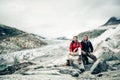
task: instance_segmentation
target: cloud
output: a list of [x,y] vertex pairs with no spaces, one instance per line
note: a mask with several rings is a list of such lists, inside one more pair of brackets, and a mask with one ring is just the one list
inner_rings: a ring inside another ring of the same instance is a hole
[[120,0],[0,0],[0,23],[15,27],[22,30],[29,32],[38,34],[44,36],[51,37],[64,36],[71,37],[80,33],[80,32],[95,28],[105,23],[110,17],[115,16],[119,17],[120,16],[119,12],[120,8]]

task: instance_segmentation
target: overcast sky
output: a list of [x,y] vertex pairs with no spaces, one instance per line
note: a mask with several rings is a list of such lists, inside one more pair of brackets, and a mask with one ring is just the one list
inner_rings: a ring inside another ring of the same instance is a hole
[[95,28],[105,23],[109,18],[113,16],[120,17],[120,0],[0,0],[0,23],[3,24],[15,27],[22,30],[32,33],[39,34],[39,35],[51,38],[59,36],[65,36],[70,38],[74,35],[76,35],[84,31]]

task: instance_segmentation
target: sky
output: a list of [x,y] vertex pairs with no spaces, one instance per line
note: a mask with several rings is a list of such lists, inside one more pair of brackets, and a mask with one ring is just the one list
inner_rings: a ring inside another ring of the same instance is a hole
[[8,25],[27,32],[36,34],[49,38],[54,38],[58,37],[65,36],[69,38],[80,33],[81,32],[96,28],[101,25],[105,23],[111,16],[120,17],[119,10],[120,12],[120,0],[0,0],[0,24]]

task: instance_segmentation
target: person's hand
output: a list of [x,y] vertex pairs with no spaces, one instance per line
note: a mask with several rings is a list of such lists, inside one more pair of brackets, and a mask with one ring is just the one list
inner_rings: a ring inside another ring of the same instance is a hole
[[77,52],[75,51],[79,48],[75,48],[73,52]]
[[73,56],[76,54],[73,52],[71,52],[70,55]]
[[86,52],[82,50],[82,54],[86,54]]
[[71,57],[73,54],[73,52],[70,52]]
[[90,55],[93,55],[93,52],[90,52]]

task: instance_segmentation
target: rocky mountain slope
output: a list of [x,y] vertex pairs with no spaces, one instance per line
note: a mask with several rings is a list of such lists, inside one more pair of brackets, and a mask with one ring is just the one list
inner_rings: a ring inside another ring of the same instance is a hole
[[27,33],[23,31],[19,30],[15,28],[14,28],[4,25],[1,24],[0,27],[0,54],[5,53],[9,53],[22,50],[25,49],[30,49],[39,47],[46,44],[43,40],[43,38],[39,36],[32,34]]

